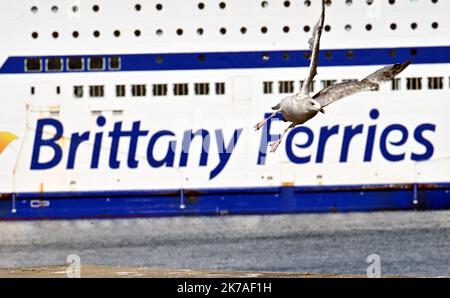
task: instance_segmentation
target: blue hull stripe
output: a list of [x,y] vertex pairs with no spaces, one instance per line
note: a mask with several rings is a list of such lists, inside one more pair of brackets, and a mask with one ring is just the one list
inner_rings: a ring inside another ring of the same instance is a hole
[[[133,191],[60,192],[48,193],[32,193],[4,194],[0,196],[0,220],[76,219],[91,218],[115,218],[194,215],[253,214],[321,213],[332,212],[398,210],[431,210],[450,209],[450,183],[431,184],[370,185],[291,187],[210,189],[193,190]],[[14,205],[17,212],[11,212]],[[184,202],[184,208],[180,207]]]
[[[304,56],[309,52],[303,51],[270,51],[236,52],[187,53],[134,54],[110,55],[111,54],[99,55],[57,56],[64,59],[62,71],[56,71],[47,72],[44,66],[42,73],[51,73],[72,72],[67,69],[66,59],[70,57],[84,57],[86,62],[88,57],[106,57],[106,65],[109,58],[113,56],[121,58],[121,71],[148,71],[183,70],[230,69],[263,68],[276,68],[305,67],[309,66],[309,60]],[[319,66],[325,66],[381,65],[404,62],[410,59],[416,64],[450,63],[450,46],[436,46],[438,47],[393,48],[348,49],[330,50],[321,50],[320,55]],[[17,74],[26,73],[24,67],[26,58],[42,58],[42,66],[46,65],[44,59],[56,56],[17,56],[9,57],[0,69],[0,74]],[[95,72],[109,72],[108,67],[106,69]],[[83,72],[93,72],[84,67]]]

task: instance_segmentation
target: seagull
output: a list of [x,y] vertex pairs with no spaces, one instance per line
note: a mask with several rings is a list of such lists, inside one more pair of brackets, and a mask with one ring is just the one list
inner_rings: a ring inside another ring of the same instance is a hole
[[304,123],[314,117],[320,112],[324,114],[324,108],[330,104],[340,99],[362,91],[370,91],[379,90],[380,85],[384,82],[391,80],[411,64],[411,61],[386,66],[378,70],[360,81],[353,81],[334,84],[322,90],[311,97],[309,93],[311,85],[315,76],[317,75],[318,57],[320,45],[320,40],[325,18],[325,0],[322,0],[322,9],[320,18],[314,28],[312,38],[308,41],[309,47],[312,52],[309,73],[303,84],[299,93],[282,99],[276,106],[272,107],[273,112],[269,117],[258,123],[254,127],[256,131],[263,127],[270,119],[281,113],[284,122],[290,122],[290,124],[283,132],[281,136],[277,141],[270,143],[271,153],[276,151],[286,133],[293,128]]

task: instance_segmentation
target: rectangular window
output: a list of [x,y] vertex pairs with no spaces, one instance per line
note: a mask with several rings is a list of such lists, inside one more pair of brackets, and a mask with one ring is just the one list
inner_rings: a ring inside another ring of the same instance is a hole
[[429,77],[428,80],[428,89],[433,90],[443,89],[443,84],[444,86],[443,79],[445,78],[441,77]]
[[154,83],[152,93],[153,91],[153,96],[166,96],[167,94],[167,88],[168,90],[167,84],[155,84]]
[[263,93],[266,94],[272,94],[273,92],[273,82],[269,81],[265,81],[264,83],[263,81]]
[[84,62],[82,57],[71,57],[73,58],[68,58],[67,67],[68,70],[73,71],[80,71],[84,69]]
[[175,96],[184,96],[188,95],[188,84],[186,83],[176,83],[175,85],[174,83],[174,87],[173,91]]
[[42,71],[41,59],[35,58],[30,58],[25,60],[25,71],[28,72],[38,72]]
[[57,86],[56,89],[56,94],[60,95],[59,94],[61,93],[61,89],[60,86]]
[[35,93],[35,88],[33,85],[30,89],[31,96],[32,95],[36,94]]
[[217,95],[224,95],[225,93],[225,83],[223,82],[216,82],[215,85],[215,90]]
[[[310,85],[310,88],[309,92],[314,92],[315,86],[315,81],[312,81]],[[303,87],[304,83],[303,79],[301,82],[300,80],[300,84],[301,88]]]
[[47,59],[46,60],[46,70],[49,71],[62,71],[63,66],[62,65],[62,59],[60,58],[49,58]]
[[336,84],[337,81],[335,80],[322,80],[321,83],[322,83],[322,87],[323,89],[328,87],[334,84]]
[[83,86],[74,86],[73,91],[73,93],[75,98],[79,98],[83,97]]
[[104,95],[104,86],[102,85],[92,85],[94,86],[89,86],[89,93],[90,97],[103,97]]
[[124,97],[126,94],[126,86],[124,85],[116,85],[116,97]]
[[195,83],[195,91],[196,95],[208,95],[209,93],[209,83]]
[[407,78],[407,89],[410,90],[421,90],[422,88],[422,78]]
[[293,93],[294,91],[294,81],[280,81],[279,84],[279,93]]
[[89,57],[88,62],[88,69],[91,70],[104,70],[104,57]]
[[395,78],[391,80],[391,89],[395,91],[400,90],[401,90],[401,79],[399,78]]
[[353,82],[358,82],[358,79],[342,79],[343,84],[344,83]]
[[119,57],[110,57],[109,60],[109,69],[112,70],[120,70],[121,68],[121,58]]
[[141,97],[146,96],[146,85],[144,84],[136,84],[132,85],[132,96],[137,97]]

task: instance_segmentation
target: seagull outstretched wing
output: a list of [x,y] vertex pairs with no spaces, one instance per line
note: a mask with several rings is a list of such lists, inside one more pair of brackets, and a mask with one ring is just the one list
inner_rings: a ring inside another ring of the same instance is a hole
[[308,41],[310,50],[312,51],[310,66],[310,72],[305,80],[300,92],[304,94],[309,94],[310,86],[314,78],[317,74],[318,58],[320,45],[320,41],[322,33],[324,23],[325,15],[325,0],[322,0],[322,10],[320,18],[314,28],[312,38]]
[[359,92],[371,90],[378,90],[381,83],[388,81],[392,79],[410,65],[412,61],[408,61],[404,63],[395,64],[386,66],[378,70],[364,79],[360,81],[340,83],[330,86],[322,90],[312,97],[315,99],[324,107],[340,99],[351,95]]

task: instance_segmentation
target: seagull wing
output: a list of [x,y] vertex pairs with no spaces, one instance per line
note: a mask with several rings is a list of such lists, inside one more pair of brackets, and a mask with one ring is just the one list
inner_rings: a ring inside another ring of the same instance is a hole
[[381,83],[388,81],[392,79],[410,65],[412,61],[406,61],[408,62],[397,64],[389,65],[382,68],[378,70],[361,81],[340,83],[330,86],[322,90],[312,97],[315,99],[324,107],[340,99],[351,95],[359,92],[371,90],[378,90]]
[[322,10],[320,18],[314,28],[312,38],[308,41],[310,50],[312,51],[310,66],[310,70],[309,74],[305,80],[300,92],[304,94],[309,94],[310,86],[314,78],[317,74],[318,58],[319,53],[320,43],[325,16],[325,0],[322,0]]

